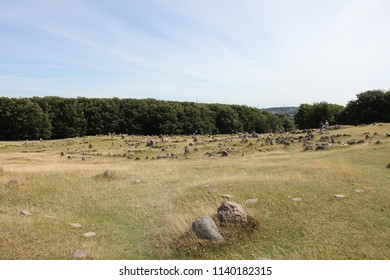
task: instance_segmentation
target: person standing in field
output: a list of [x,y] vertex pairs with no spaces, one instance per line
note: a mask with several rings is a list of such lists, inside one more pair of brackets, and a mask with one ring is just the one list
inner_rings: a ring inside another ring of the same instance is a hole
[[329,123],[326,119],[324,125],[325,133],[329,133]]
[[324,125],[323,121],[321,121],[320,126],[320,133],[322,134],[323,133]]

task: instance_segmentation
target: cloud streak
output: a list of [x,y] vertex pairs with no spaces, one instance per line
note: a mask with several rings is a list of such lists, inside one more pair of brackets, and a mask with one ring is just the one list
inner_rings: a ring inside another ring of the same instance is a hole
[[197,97],[206,102],[245,104],[252,106],[298,105],[303,102],[318,102],[324,100],[340,104],[344,104],[360,92],[368,89],[389,87],[390,77],[388,69],[390,40],[387,33],[390,28],[390,20],[386,13],[390,8],[388,1],[329,1],[325,2],[301,1],[196,1],[106,1],[72,0],[64,2],[14,0],[1,4],[0,15],[0,93],[6,96],[24,96],[41,94],[62,95],[109,96],[185,100],[193,100]]

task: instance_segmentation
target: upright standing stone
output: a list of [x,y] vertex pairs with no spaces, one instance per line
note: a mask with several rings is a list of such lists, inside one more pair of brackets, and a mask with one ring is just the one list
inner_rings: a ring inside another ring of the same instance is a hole
[[192,227],[195,233],[198,238],[203,239],[215,241],[223,241],[224,239],[220,233],[215,223],[211,217],[207,216],[204,217],[197,220],[192,223]]
[[230,201],[226,201],[221,204],[221,205],[217,210],[218,217],[221,222],[224,223],[236,224],[247,223],[247,217],[245,212],[242,206],[239,204],[235,202]]

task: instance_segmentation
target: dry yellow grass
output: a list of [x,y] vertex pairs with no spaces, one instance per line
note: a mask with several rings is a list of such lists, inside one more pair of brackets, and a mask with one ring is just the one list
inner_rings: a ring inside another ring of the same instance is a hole
[[[157,148],[146,147],[147,137],[93,137],[38,142],[0,142],[0,259],[72,259],[75,249],[88,249],[88,259],[252,259],[262,257],[274,259],[390,259],[390,174],[386,166],[390,160],[390,138],[385,136],[390,130],[390,124],[342,128],[329,133],[348,133],[352,135],[336,138],[343,143],[353,138],[359,140],[365,138],[365,131],[373,136],[363,144],[349,145],[335,145],[324,151],[303,151],[303,142],[296,142],[286,147],[280,144],[265,145],[267,135],[242,141],[243,135],[227,136],[201,136],[201,143],[193,143],[191,137],[166,137],[164,143],[156,136]],[[232,194],[232,200],[241,203],[252,220],[250,225],[233,228],[220,227],[226,239],[224,243],[216,244],[196,239],[190,230],[192,221],[204,215],[213,216],[222,200],[220,194]],[[22,186],[13,187],[6,184],[12,178],[23,182]],[[184,146],[191,144],[191,154],[185,159]],[[156,159],[171,152],[180,158]],[[96,236],[87,238],[81,234],[90,231],[96,232]],[[19,213],[25,208],[33,214],[25,217]],[[101,176],[107,169],[114,172],[112,177]],[[229,150],[229,157],[221,157],[221,150]],[[69,223],[80,223],[83,228],[72,228]],[[335,199],[334,194],[345,194],[345,198]],[[245,202],[251,198],[259,199],[253,204]],[[322,136],[315,133],[314,144]],[[302,198],[300,202],[291,201],[295,197]],[[288,135],[297,138],[305,134]],[[216,154],[208,157],[207,152]]]

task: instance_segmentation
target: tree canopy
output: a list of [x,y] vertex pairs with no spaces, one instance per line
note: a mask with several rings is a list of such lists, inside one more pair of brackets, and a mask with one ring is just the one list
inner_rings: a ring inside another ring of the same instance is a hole
[[371,90],[358,94],[356,100],[353,100],[348,103],[345,109],[340,116],[340,120],[347,124],[367,124],[377,122],[390,122],[390,91],[385,92],[384,90]]
[[331,124],[335,124],[338,120],[339,114],[343,111],[344,107],[340,105],[327,103],[328,102],[319,102],[321,103],[307,104],[301,104],[298,111],[294,117],[295,122],[298,127],[302,129],[313,128],[319,127],[320,123],[327,121]]
[[302,129],[307,128],[314,128],[319,126],[320,122],[326,120],[331,124],[350,124],[354,125],[361,124],[367,124],[377,122],[390,122],[390,91],[378,90],[371,90],[356,95],[358,99],[349,101],[346,107],[340,106],[340,105],[323,102],[311,104],[301,104],[297,112],[294,117],[295,122],[298,127]]
[[255,108],[246,106],[215,104],[203,104],[188,102],[163,101],[152,99],[87,98],[64,98],[51,96],[50,97],[12,98],[1,97],[0,102],[0,140],[45,139],[54,139],[90,135],[108,134],[109,132],[143,135],[176,134],[226,134],[244,132],[266,132],[279,131],[282,127],[282,122],[278,117],[266,111],[261,111]]
[[268,111],[240,105],[211,104],[165,101],[150,99],[89,98],[34,97],[30,98],[12,98],[0,97],[0,140],[53,139],[90,135],[107,134],[111,132],[141,135],[180,134],[226,134],[246,132],[264,133],[278,131],[289,131],[297,127],[301,129],[318,127],[321,121],[327,120],[330,124],[364,124],[376,122],[390,122],[390,91],[378,90],[372,90],[357,94],[357,99],[349,102],[346,107],[325,102],[310,104],[301,104],[293,119],[290,115],[280,114],[274,114]]

